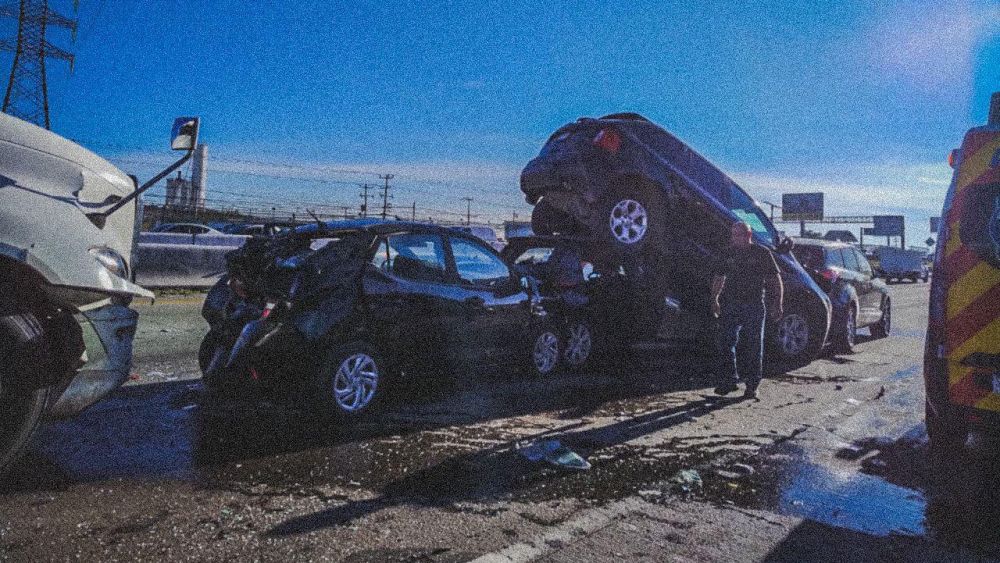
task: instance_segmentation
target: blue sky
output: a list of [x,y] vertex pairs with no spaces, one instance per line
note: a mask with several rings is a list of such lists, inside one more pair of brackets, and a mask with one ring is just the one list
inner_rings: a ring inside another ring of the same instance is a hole
[[[628,110],[642,112],[711,158],[760,200],[777,200],[783,191],[826,190],[828,213],[906,212],[910,216],[910,240],[926,239],[926,217],[938,213],[950,174],[943,159],[968,127],[985,121],[990,92],[1000,88],[1000,3],[975,0],[907,2],[496,2],[338,2],[152,1],[82,0],[75,73],[54,63],[49,77],[54,130],[145,176],[164,158],[165,133],[174,115],[191,114],[203,117],[203,139],[211,146],[210,196],[255,201],[357,203],[355,183],[375,180],[376,172],[397,173],[396,204],[459,212],[468,193],[482,219],[528,214],[517,187],[518,171],[557,126],[581,116]],[[53,42],[68,47],[68,34],[56,33]],[[67,11],[71,1],[51,0],[52,6]]]

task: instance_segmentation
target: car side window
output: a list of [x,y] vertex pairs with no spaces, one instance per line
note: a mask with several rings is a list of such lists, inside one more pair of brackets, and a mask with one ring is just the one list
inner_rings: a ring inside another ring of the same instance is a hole
[[833,267],[844,268],[845,264],[840,249],[832,248],[826,248],[826,262],[827,266]]
[[860,272],[860,266],[858,262],[857,256],[852,248],[842,248],[841,251],[842,252],[845,266],[846,269],[856,272]]
[[859,271],[867,275],[873,275],[873,271],[869,262],[866,256],[862,253],[857,250],[853,250],[859,263]]
[[446,267],[443,240],[438,234],[403,233],[389,236],[381,241],[371,263],[384,272],[407,280],[430,282],[444,282],[446,278]]
[[501,259],[478,243],[462,238],[451,238],[452,253],[455,260],[456,270],[460,279],[464,282],[476,285],[490,285],[499,281],[509,279],[511,275],[510,270]]

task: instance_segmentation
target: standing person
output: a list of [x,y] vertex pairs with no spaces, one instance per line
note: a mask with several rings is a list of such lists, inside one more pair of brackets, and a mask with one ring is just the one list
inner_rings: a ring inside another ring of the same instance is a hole
[[[712,314],[719,318],[718,345],[722,356],[720,382],[714,393],[726,395],[737,390],[737,384],[741,375],[746,385],[744,399],[757,399],[756,391],[762,376],[763,342],[766,311],[775,319],[781,318],[783,303],[783,287],[778,266],[770,250],[753,242],[751,229],[748,224],[740,222],[732,225],[729,246],[716,265],[711,290]],[[765,287],[769,305],[765,308]]]

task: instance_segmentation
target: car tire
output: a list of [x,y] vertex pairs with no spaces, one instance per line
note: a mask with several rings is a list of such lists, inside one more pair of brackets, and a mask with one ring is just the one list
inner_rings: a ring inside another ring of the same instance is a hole
[[857,333],[857,307],[852,301],[848,305],[837,327],[837,331],[834,337],[835,348],[838,353],[845,354],[853,354]]
[[651,247],[663,244],[666,231],[667,208],[664,196],[656,187],[635,182],[626,182],[611,191],[602,199],[594,230],[602,244],[613,250],[615,255],[621,257],[639,255]]
[[599,355],[594,329],[592,324],[585,319],[569,319],[566,325],[562,339],[563,347],[561,358],[567,370],[573,372],[584,372],[593,366],[594,361]]
[[810,360],[817,356],[822,346],[819,335],[820,331],[813,324],[811,316],[801,311],[793,310],[786,312],[775,324],[772,330],[771,347],[776,353],[777,357],[786,361],[800,361],[804,359]]
[[0,482],[4,479],[11,467],[22,457],[44,414],[49,401],[50,388],[46,387],[37,389],[20,389],[6,382],[0,388]]
[[883,300],[881,308],[882,314],[878,322],[877,322],[870,327],[870,330],[872,337],[881,339],[889,336],[891,332],[891,299],[887,297]]
[[540,378],[549,377],[557,373],[562,363],[562,357],[563,343],[560,337],[560,331],[549,323],[544,323],[530,332],[524,356],[525,371],[532,376]]
[[[218,372],[210,375],[206,373],[216,354],[226,354],[226,349],[222,346],[221,342],[210,333],[204,337],[199,347],[198,358],[199,367],[202,374],[202,382],[207,391],[214,393],[219,393],[227,391],[226,384],[227,380],[230,380],[226,373]],[[229,392],[234,390],[228,389]]]
[[958,462],[958,458],[964,453],[965,446],[969,433],[969,423],[961,414],[950,408],[945,408],[943,412],[935,414],[928,403],[925,403],[925,423],[929,441],[929,447],[933,462],[937,463],[954,464]]
[[342,419],[356,419],[374,410],[385,393],[386,366],[381,356],[370,346],[363,342],[355,342],[335,347],[325,356],[314,377],[314,398],[321,412]]

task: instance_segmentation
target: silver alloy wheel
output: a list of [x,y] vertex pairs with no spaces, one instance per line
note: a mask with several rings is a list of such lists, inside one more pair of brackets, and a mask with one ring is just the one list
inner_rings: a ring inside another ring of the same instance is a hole
[[790,357],[798,356],[807,348],[809,341],[809,328],[806,319],[802,316],[796,313],[792,313],[784,316],[779,324],[777,332],[777,340],[783,354]]
[[583,323],[576,323],[570,328],[566,344],[566,348],[564,356],[568,364],[572,366],[579,366],[585,363],[589,359],[593,344],[592,334],[587,324]]
[[609,223],[612,234],[619,242],[626,244],[634,244],[642,240],[648,228],[648,212],[640,202],[630,199],[625,199],[620,201],[612,208],[609,219]]
[[346,412],[357,412],[364,408],[372,401],[378,388],[379,378],[378,366],[372,357],[364,353],[356,353],[345,359],[340,365],[334,377],[333,386],[334,397],[338,405]]
[[850,347],[855,346],[857,329],[856,324],[856,314],[853,308],[849,308],[847,315],[845,331],[846,329],[846,341]]
[[536,371],[540,374],[549,374],[556,366],[559,359],[559,351],[558,338],[553,332],[546,330],[539,334],[533,346],[532,358]]

